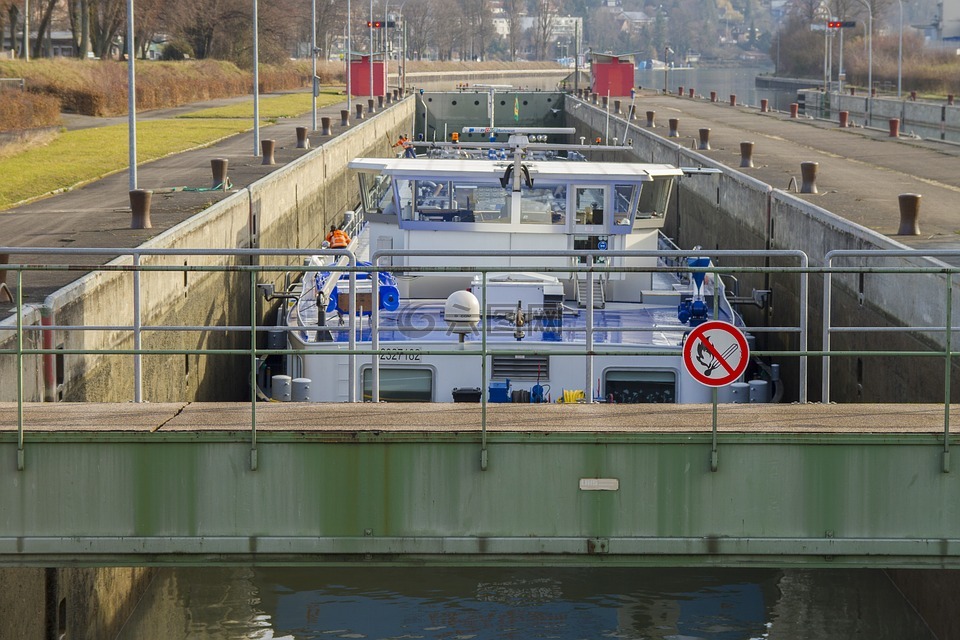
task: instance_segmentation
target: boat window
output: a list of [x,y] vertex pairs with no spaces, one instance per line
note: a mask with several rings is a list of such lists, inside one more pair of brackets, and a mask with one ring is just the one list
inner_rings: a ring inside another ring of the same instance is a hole
[[[574,250],[586,251],[593,250],[599,252],[593,256],[593,264],[602,264],[606,262],[606,258],[602,254],[605,249],[600,249],[601,246],[608,247],[608,236],[574,236]],[[576,263],[581,264],[586,262],[585,256],[576,256]]]
[[[385,367],[381,366],[380,371],[379,390],[380,400],[387,402],[433,402],[433,371],[425,368],[411,368]],[[368,366],[362,370],[363,401],[372,401],[372,369]]]
[[612,369],[605,371],[604,380],[604,398],[615,403],[633,404],[642,403],[676,403],[676,374],[672,371],[640,370],[622,370]]
[[402,219],[407,220],[412,219],[413,205],[413,196],[417,182],[406,179],[397,179],[393,181],[396,192],[396,200],[399,204]]
[[575,190],[575,199],[576,223],[582,225],[603,225],[604,187],[577,187]]
[[673,177],[667,177],[657,177],[651,182],[646,182],[642,185],[639,202],[637,218],[665,217],[673,183]]
[[547,224],[564,225],[566,218],[566,185],[557,185],[552,187],[548,186],[533,188],[523,187],[521,194],[521,224]]
[[390,200],[391,194],[391,180],[390,176],[380,174],[360,173],[361,200],[365,212],[381,213]]
[[636,209],[637,185],[628,184],[614,185],[614,199],[613,204],[614,224],[618,226],[630,226],[632,223],[632,214]]

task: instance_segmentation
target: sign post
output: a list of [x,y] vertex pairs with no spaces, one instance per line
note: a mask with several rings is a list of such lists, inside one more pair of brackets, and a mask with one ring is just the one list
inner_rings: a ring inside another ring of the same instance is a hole
[[714,320],[701,323],[688,334],[682,348],[682,358],[685,369],[694,379],[702,384],[713,388],[712,397],[712,444],[710,466],[712,473],[718,470],[717,429],[717,388],[731,384],[742,376],[749,362],[749,347],[742,330],[727,322]]

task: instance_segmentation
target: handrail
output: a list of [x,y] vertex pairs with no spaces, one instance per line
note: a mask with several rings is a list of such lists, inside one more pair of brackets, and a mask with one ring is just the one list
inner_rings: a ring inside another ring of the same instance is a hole
[[[491,265],[489,251],[378,251],[373,254],[371,267],[356,266],[354,254],[347,250],[236,249],[224,250],[182,249],[81,249],[0,247],[14,262],[5,266],[16,282],[16,328],[11,321],[0,325],[0,338],[6,341],[0,355],[17,357],[18,463],[22,465],[23,437],[24,370],[27,357],[53,358],[56,354],[92,356],[110,355],[132,356],[135,362],[145,355],[248,355],[251,379],[256,379],[258,363],[264,356],[302,354],[299,350],[258,348],[257,341],[270,327],[259,324],[257,280],[278,273],[302,274],[317,267],[284,263],[292,258],[316,255],[346,256],[351,264],[323,267],[331,272],[368,273],[377,279],[379,271],[433,273],[478,273],[485,284],[490,273],[524,270],[522,266]],[[799,312],[795,325],[750,327],[751,334],[796,334],[798,348],[755,352],[769,358],[796,358],[798,363],[797,399],[806,403],[807,358],[820,357],[823,364],[821,400],[830,401],[830,362],[836,358],[867,356],[933,357],[944,359],[944,394],[943,470],[949,467],[949,420],[952,379],[953,337],[953,290],[960,267],[928,258],[944,258],[960,262],[960,251],[834,251],[826,256],[824,266],[810,266],[804,253],[797,251],[603,251],[604,257],[658,258],[711,257],[716,263],[708,268],[687,271],[708,271],[716,275],[773,274],[783,278],[795,278]],[[250,325],[144,324],[140,307],[148,297],[141,290],[149,274],[166,273],[241,273],[249,286]],[[130,273],[134,279],[134,316],[129,320],[117,317],[117,324],[56,322],[48,317],[42,324],[28,317],[37,304],[23,304],[23,279],[36,271],[77,271],[82,269],[107,273]],[[894,326],[834,325],[830,307],[836,298],[835,278],[863,278],[866,274],[932,277],[938,279],[925,287],[944,292],[934,307],[944,320],[904,317]],[[581,251],[516,251],[509,254],[517,262],[526,257],[539,265],[544,257],[585,257],[580,265],[558,260],[553,266],[528,268],[541,273],[596,273],[606,276],[616,273],[675,272],[678,266],[615,266],[592,263],[597,250]],[[212,329],[222,333],[248,334],[250,345],[239,348],[144,349],[141,339],[144,332],[204,332]],[[831,343],[831,336],[859,333],[865,335],[942,334],[935,350],[916,349],[892,351],[878,347],[838,350]],[[45,342],[41,349],[30,345],[24,336],[83,331],[134,334],[133,348],[94,343],[58,349]],[[822,350],[809,349],[807,297],[810,275],[823,277],[823,305]],[[385,353],[376,342],[358,344],[357,318],[350,314],[348,349],[318,347],[315,353],[338,353],[356,357],[370,357],[377,372],[378,356]],[[283,258],[263,264],[239,264],[229,260],[221,264],[155,264],[149,259],[157,256],[243,258]],[[486,332],[495,330],[484,322],[480,349],[484,389],[487,382],[486,357],[508,352],[487,340]],[[592,343],[592,324],[585,347],[576,353],[589,357],[624,353]],[[256,395],[251,393],[251,467],[256,467]],[[456,256],[461,266],[416,265],[416,256],[425,259]],[[107,264],[93,267],[70,262],[90,254],[112,258]],[[784,262],[779,266],[749,266],[753,258]],[[459,353],[455,349],[431,348],[423,352],[437,355]],[[32,265],[16,257],[30,255],[47,259]],[[874,264],[877,258],[900,259],[904,264]],[[356,401],[360,381],[350,381],[351,399]],[[375,303],[370,326],[378,327],[379,313]],[[636,349],[631,355],[653,355],[661,351]],[[538,353],[534,345],[510,353]],[[644,331],[648,328],[624,326],[621,331]],[[727,266],[734,258],[748,266]],[[136,401],[148,400],[135,388]],[[480,403],[485,425],[486,402]],[[388,257],[399,264],[383,264]],[[860,260],[855,265],[843,261]]]

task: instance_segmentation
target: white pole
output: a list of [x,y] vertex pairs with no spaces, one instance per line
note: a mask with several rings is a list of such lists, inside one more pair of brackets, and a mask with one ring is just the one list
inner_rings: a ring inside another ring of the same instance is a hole
[[902,88],[902,68],[903,46],[903,4],[902,0],[898,0],[899,6],[899,16],[900,20],[899,25],[899,37],[898,60],[898,89],[897,94],[899,100],[901,98]]
[[351,0],[347,0],[347,31],[345,51],[346,84],[347,102],[347,107],[348,117],[351,110],[352,104],[352,100],[351,96],[352,92],[351,81],[352,59],[351,50],[351,20],[352,16],[351,9]]
[[132,192],[138,188],[137,171],[137,150],[135,64],[134,21],[134,0],[127,0],[127,34],[128,44],[127,48],[128,66],[128,142],[129,164],[129,188]]
[[843,65],[843,50],[844,28],[841,26],[840,33],[839,55],[838,68],[838,94],[842,96],[843,88],[843,81],[845,77]]
[[28,62],[30,58],[29,45],[29,32],[30,28],[29,23],[29,0],[24,0],[24,24],[22,52],[22,58]]
[[369,47],[369,94],[370,98],[373,98],[374,92],[374,70],[374,62],[373,58],[374,48],[374,33],[373,24],[374,20],[373,7],[373,0],[370,0],[370,8]]
[[259,116],[259,61],[258,50],[259,46],[258,37],[258,0],[254,0],[252,17],[253,27],[253,55],[254,59],[253,72],[254,112],[253,116],[254,124],[254,157],[260,157],[260,139]]
[[311,0],[311,45],[312,67],[312,130],[317,131],[317,91],[319,87],[317,77],[317,56],[316,27],[316,0]]

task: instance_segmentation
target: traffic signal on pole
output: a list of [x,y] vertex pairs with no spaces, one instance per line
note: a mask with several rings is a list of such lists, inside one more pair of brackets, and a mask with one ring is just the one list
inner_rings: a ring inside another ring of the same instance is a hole
[[383,24],[382,21],[367,21],[367,27],[369,28],[378,29],[382,28]]
[[835,29],[842,28],[843,23],[839,21],[828,21],[827,23],[827,27],[831,29]]

